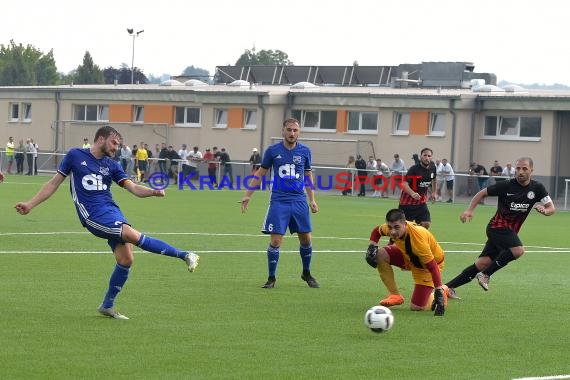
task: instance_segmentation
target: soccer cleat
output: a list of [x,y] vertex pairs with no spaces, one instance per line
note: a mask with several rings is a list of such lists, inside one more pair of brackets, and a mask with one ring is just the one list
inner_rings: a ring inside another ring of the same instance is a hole
[[387,297],[383,299],[378,303],[382,306],[389,307],[400,305],[404,303],[404,297],[398,294],[391,294]]
[[314,288],[318,288],[320,287],[316,279],[310,274],[304,275],[306,274],[302,274],[301,277],[302,280],[306,281],[309,287]]
[[274,277],[268,277],[268,279],[266,283],[262,286],[262,288],[269,289],[273,289],[275,286],[276,278]]
[[195,253],[190,251],[185,257],[184,259],[185,261],[188,266],[188,271],[192,272],[197,268],[200,257],[196,254]]
[[127,320],[130,319],[126,316],[121,314],[112,307],[110,308],[104,308],[101,304],[98,308],[98,312],[103,315],[106,316],[117,319],[123,320]]
[[481,272],[478,272],[476,276],[477,279],[479,284],[483,290],[488,291],[489,289],[489,281],[490,277],[487,275]]
[[456,292],[455,288],[448,287],[447,285],[444,285],[445,292],[448,298],[451,299],[459,300],[461,299],[456,293]]

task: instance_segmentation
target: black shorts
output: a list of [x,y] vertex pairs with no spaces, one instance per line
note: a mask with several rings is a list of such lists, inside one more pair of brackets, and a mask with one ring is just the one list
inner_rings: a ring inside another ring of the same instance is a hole
[[427,204],[421,204],[419,205],[399,205],[399,209],[401,209],[404,213],[407,221],[413,221],[419,224],[422,222],[431,222],[431,216]]
[[488,239],[482,252],[479,257],[488,257],[492,259],[496,259],[501,251],[507,249],[514,247],[522,246],[523,245],[519,237],[513,230],[506,228],[491,228],[487,225],[486,233]]

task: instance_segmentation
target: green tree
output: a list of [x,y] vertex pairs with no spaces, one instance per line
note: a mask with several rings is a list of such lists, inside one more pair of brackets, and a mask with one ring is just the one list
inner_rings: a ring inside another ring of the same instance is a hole
[[293,63],[288,59],[288,55],[284,52],[279,50],[261,50],[257,53],[254,46],[251,50],[247,49],[245,51],[238,59],[236,62],[236,65],[293,65]]
[[89,51],[86,51],[83,60],[83,64],[77,67],[75,76],[73,81],[77,84],[104,84],[104,79],[102,70],[96,65],[94,63]]
[[[115,80],[116,80],[118,84],[131,84],[131,68],[124,63],[122,63],[120,68],[118,69],[111,66],[108,67],[103,70],[104,83],[109,84],[114,84]],[[149,83],[149,81],[145,74],[137,68],[135,66],[134,71],[134,82],[137,83],[144,84]]]
[[200,80],[208,83],[210,82],[210,78],[209,71],[204,69],[195,67],[193,65],[188,67],[182,72],[182,76],[185,76]]
[[30,45],[25,46],[21,44],[16,44],[12,39],[9,45],[0,45],[0,85],[7,86],[12,86],[53,85],[58,83],[58,76],[52,50],[45,56],[41,51]]

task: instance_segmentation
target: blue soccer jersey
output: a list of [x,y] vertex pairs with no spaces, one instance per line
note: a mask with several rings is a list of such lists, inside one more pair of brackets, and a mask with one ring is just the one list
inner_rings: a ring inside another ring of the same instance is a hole
[[311,171],[311,153],[309,148],[303,144],[297,143],[295,147],[290,150],[285,147],[282,141],[269,147],[264,154],[261,166],[266,169],[273,169],[271,201],[287,201],[292,202],[306,199],[304,188],[305,184],[304,171]]
[[59,173],[65,176],[70,176],[70,190],[77,212],[82,224],[85,225],[85,220],[89,218],[95,219],[102,217],[111,212],[118,211],[119,208],[112,198],[110,188],[113,181],[118,184],[122,181],[128,179],[128,175],[124,171],[119,163],[106,156],[100,159],[95,158],[88,149],[73,148],[65,156],[58,169]]

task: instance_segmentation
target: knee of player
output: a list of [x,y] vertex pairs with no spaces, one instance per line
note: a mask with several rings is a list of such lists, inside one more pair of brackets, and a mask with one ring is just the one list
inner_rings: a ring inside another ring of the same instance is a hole
[[517,246],[519,247],[515,247],[511,248],[511,251],[516,260],[517,259],[522,256],[525,252],[525,250],[523,246]]

